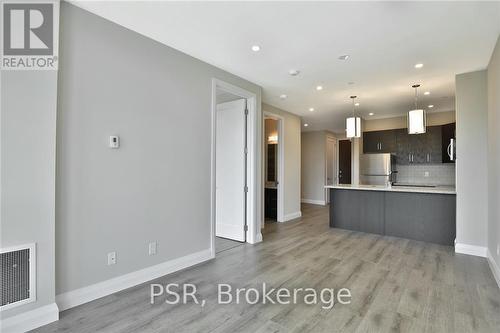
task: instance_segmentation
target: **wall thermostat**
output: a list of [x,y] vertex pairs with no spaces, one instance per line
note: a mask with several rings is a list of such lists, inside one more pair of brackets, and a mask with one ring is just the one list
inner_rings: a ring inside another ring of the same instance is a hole
[[109,139],[109,147],[113,149],[115,149],[119,148],[120,144],[119,141],[119,137],[117,136],[110,136]]

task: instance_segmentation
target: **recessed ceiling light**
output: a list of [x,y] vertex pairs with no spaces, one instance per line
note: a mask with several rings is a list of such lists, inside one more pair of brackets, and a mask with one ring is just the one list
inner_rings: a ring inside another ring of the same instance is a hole
[[304,127],[308,127],[309,126],[307,122],[306,124],[305,122]]
[[296,69],[293,69],[289,70],[289,75],[293,76],[297,76],[300,72],[300,71]]
[[417,63],[417,65],[416,63],[414,67],[418,69],[422,68],[423,66],[423,64],[421,63]]
[[316,88],[316,90],[320,91],[321,90],[324,88],[320,85],[319,84]]
[[371,112],[367,115],[372,116],[375,114],[372,112]]
[[342,55],[337,58],[340,60],[348,60],[350,56],[348,55]]
[[360,103],[356,103],[353,105],[358,106],[360,105]]
[[428,91],[424,92],[424,95],[430,95],[430,93],[431,92]]
[[278,97],[281,97],[279,98],[283,100],[286,99],[288,96],[286,94],[282,94]]
[[252,51],[256,52],[260,51],[260,46],[258,45],[254,45],[251,47]]
[[315,109],[311,107],[310,109],[309,107],[309,111],[312,112],[315,110]]
[[433,108],[435,106],[433,105],[428,105],[429,108]]

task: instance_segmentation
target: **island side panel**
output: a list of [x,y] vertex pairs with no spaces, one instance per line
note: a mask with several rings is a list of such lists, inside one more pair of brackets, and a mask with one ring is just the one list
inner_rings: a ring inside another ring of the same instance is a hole
[[407,238],[422,241],[451,246],[454,244],[456,229],[456,196],[448,194],[404,193],[386,192],[385,209],[385,234],[391,236]]
[[378,234],[384,234],[384,199],[385,193],[380,191],[347,190],[337,189],[330,189],[331,200],[330,201],[330,227],[359,231]]

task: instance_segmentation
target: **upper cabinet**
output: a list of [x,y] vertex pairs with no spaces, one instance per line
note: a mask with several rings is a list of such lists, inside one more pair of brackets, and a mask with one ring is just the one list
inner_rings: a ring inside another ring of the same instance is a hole
[[408,134],[406,129],[401,129],[397,130],[397,163],[402,165],[409,164],[431,164],[442,163],[441,142],[441,126],[428,126],[425,134]]
[[447,146],[449,142],[450,136],[454,137],[454,124],[439,126],[428,126],[426,133],[409,135],[406,129],[400,129],[379,131],[363,132],[363,153],[392,153],[396,154],[398,164],[436,164],[451,161],[445,159],[446,152],[445,141]]
[[392,153],[396,151],[396,134],[395,130],[382,130],[384,131],[379,131],[363,132],[363,153]]

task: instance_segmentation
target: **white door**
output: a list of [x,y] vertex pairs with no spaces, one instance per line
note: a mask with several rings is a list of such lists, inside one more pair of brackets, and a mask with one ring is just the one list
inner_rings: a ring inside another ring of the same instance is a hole
[[245,158],[246,121],[245,110],[245,100],[243,99],[217,105],[216,126],[216,236],[244,242],[245,240],[245,219],[246,209],[245,181],[246,177]]
[[[331,138],[327,138],[326,149],[326,182],[325,180],[326,185],[332,185],[336,183],[336,148],[336,144],[335,139]],[[326,190],[326,202],[329,202],[329,190]]]

